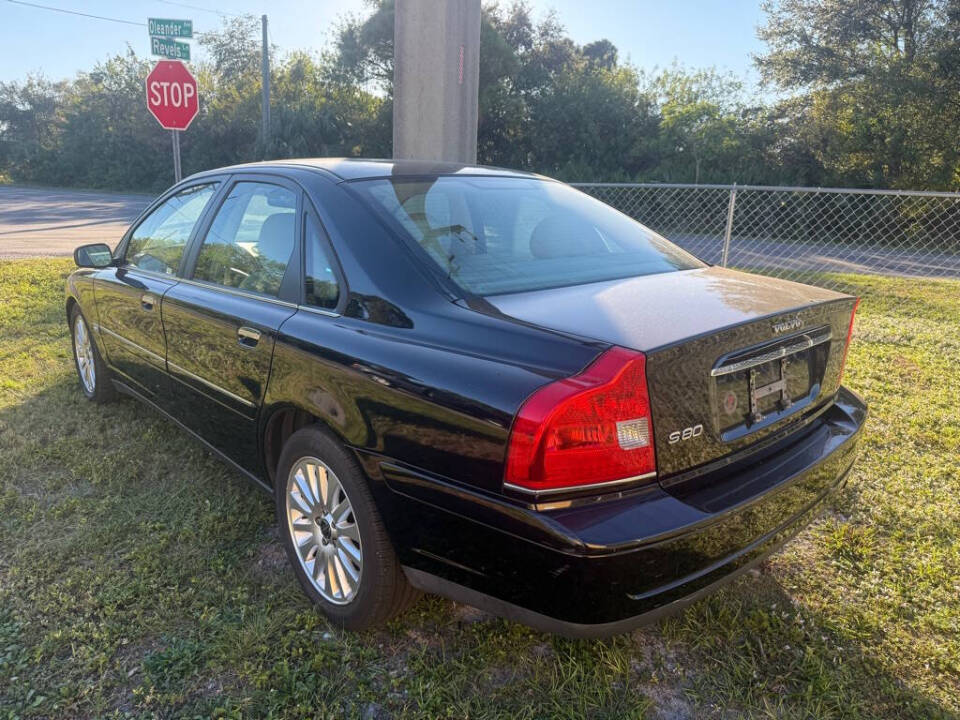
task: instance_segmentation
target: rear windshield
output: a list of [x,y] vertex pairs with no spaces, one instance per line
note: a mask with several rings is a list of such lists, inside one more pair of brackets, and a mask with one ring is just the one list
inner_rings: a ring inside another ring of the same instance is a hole
[[631,218],[586,195],[560,183],[532,178],[457,176],[443,176],[424,179],[378,179],[351,183],[373,210],[440,268],[441,272],[470,294],[488,295],[518,292],[704,267],[703,263]]

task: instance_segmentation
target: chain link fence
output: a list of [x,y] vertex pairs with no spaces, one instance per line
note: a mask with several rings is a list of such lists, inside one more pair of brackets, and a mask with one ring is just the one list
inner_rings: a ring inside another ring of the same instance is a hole
[[844,290],[844,274],[860,274],[960,278],[960,193],[854,190],[788,187],[667,184],[588,184],[575,186],[640,221],[707,262]]

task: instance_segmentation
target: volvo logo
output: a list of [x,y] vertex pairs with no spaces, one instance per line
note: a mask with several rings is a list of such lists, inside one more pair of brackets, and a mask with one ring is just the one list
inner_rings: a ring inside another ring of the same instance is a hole
[[798,314],[790,318],[785,318],[772,324],[772,329],[775,334],[782,334],[782,333],[800,329],[804,326],[804,322]]

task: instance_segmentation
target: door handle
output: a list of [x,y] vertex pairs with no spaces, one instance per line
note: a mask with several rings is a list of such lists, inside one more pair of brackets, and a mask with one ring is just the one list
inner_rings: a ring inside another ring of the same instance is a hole
[[257,329],[245,326],[242,326],[237,329],[238,342],[241,346],[250,347],[255,347],[260,340],[261,334]]
[[156,302],[155,296],[149,293],[146,293],[141,296],[141,306],[143,310],[148,311],[152,311]]

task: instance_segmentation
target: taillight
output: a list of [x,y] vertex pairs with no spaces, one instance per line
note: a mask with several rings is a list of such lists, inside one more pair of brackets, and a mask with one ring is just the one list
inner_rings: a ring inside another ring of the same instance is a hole
[[838,383],[842,381],[843,375],[851,341],[855,317],[860,301],[859,296],[855,301],[850,317],[847,336],[842,359]]
[[605,352],[582,373],[550,384],[536,391],[520,408],[510,433],[504,481],[506,485],[533,491],[572,489],[576,487],[651,476],[656,470],[653,442],[653,430],[645,371],[645,355],[635,351],[615,347]]

